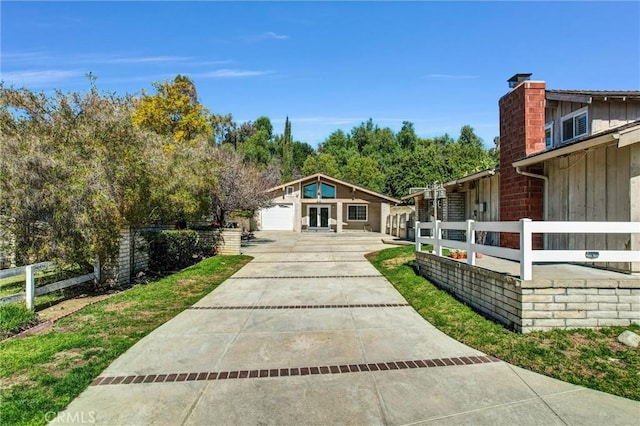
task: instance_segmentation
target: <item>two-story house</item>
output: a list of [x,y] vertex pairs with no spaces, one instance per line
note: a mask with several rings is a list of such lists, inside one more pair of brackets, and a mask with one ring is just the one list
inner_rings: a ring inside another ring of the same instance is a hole
[[[500,163],[498,168],[463,177],[446,183],[448,212],[444,220],[461,220],[465,219],[515,221],[524,218],[555,221],[614,221],[619,222],[640,221],[640,91],[548,90],[544,81],[532,81],[529,74],[517,74],[508,80],[510,91],[499,100],[500,122]],[[568,234],[551,234],[534,238],[534,246],[539,248],[573,250],[598,249],[621,250],[627,249],[640,250],[640,235]],[[519,235],[503,233],[492,237],[490,243],[510,247],[518,247]],[[632,264],[618,264],[598,265],[616,269],[640,272],[640,262]],[[403,198],[415,198],[419,217],[424,217],[419,206],[430,205],[429,200],[423,201],[421,192]]]
[[[500,220],[517,220],[525,216],[535,220],[570,221],[640,221],[640,91],[546,90],[545,82],[528,80],[530,74],[517,74],[509,80],[512,90],[500,99]],[[591,247],[640,250],[640,236],[592,234],[582,235],[554,234],[537,241],[537,246],[552,249],[587,249]],[[637,270],[640,265],[607,265],[616,269]],[[507,236],[500,241],[502,245],[511,246],[515,243]]]

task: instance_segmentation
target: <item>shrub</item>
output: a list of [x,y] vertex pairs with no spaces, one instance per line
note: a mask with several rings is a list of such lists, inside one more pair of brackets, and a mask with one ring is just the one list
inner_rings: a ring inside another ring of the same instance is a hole
[[9,303],[0,305],[0,338],[4,338],[11,335],[19,332],[27,328],[35,323],[37,318],[35,313],[26,308],[26,305],[22,303]]
[[202,255],[202,251],[199,242],[199,236],[197,232],[192,230],[164,230],[160,231],[149,231],[142,234],[149,243],[149,268],[154,271],[172,271],[182,269],[193,264],[201,259]]

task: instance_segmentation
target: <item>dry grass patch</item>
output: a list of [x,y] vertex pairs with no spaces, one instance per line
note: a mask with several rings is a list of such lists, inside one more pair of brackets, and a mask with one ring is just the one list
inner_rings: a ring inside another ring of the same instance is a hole
[[112,303],[105,306],[104,309],[105,312],[109,312],[120,311],[130,307],[135,306],[138,304],[130,301],[121,301],[123,302]]
[[387,259],[382,262],[383,266],[390,268],[396,267],[410,262],[414,260],[416,256],[412,255],[408,255],[404,256],[400,256],[396,258]]
[[17,374],[10,377],[4,377],[0,378],[0,390],[4,391],[9,389],[15,386],[26,385],[32,382],[30,376],[26,374]]

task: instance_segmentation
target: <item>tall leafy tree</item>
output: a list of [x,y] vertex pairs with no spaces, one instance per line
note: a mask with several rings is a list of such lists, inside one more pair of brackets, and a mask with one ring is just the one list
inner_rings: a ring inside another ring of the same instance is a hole
[[303,177],[302,169],[306,159],[314,154],[314,150],[309,144],[302,142],[298,141],[294,141],[292,147],[293,147],[292,152],[293,162],[292,177],[295,179]]
[[401,130],[397,133],[397,139],[399,144],[403,150],[413,150],[418,139],[418,137],[415,132],[414,125],[412,122],[407,121],[403,121]]
[[380,169],[379,163],[373,158],[356,155],[349,159],[345,167],[343,176],[346,181],[379,192],[383,190],[384,177]]
[[213,133],[207,109],[199,102],[195,85],[188,76],[177,75],[173,81],[157,82],[153,83],[156,93],[149,96],[143,89],[143,95],[132,115],[132,123],[138,127],[150,130],[162,135],[171,135],[176,143],[192,139],[198,135],[203,135],[210,138]]
[[356,143],[350,136],[345,134],[342,130],[337,130],[330,134],[328,138],[320,145],[319,150],[322,153],[331,154],[336,160],[340,167],[345,166],[351,157],[359,155]]
[[336,178],[341,178],[342,174],[334,157],[330,154],[322,153],[323,154],[309,156],[305,161],[302,168],[302,173],[305,175],[309,175],[317,173],[321,173]]

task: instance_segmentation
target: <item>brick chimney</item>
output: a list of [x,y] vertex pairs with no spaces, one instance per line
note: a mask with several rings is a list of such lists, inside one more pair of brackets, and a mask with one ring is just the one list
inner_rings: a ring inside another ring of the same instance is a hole
[[[499,100],[500,126],[500,221],[516,221],[522,218],[537,220],[543,220],[543,180],[518,174],[511,163],[545,149],[545,82],[528,81],[529,74],[517,74],[508,81],[513,89]],[[501,237],[501,246],[515,248],[519,248],[519,234],[503,233]],[[534,235],[533,248],[542,248],[542,239],[540,235]],[[542,165],[533,167],[529,167],[527,171],[538,174],[543,174]]]

